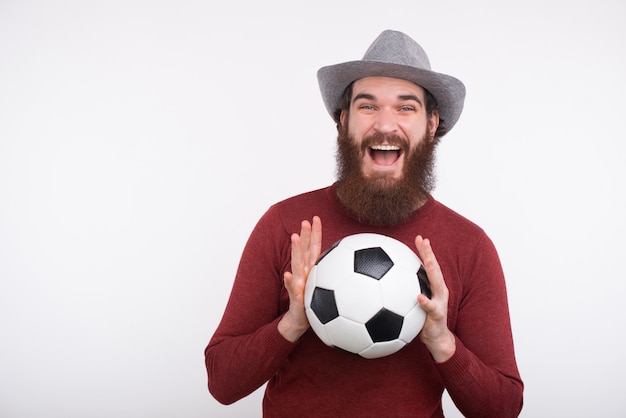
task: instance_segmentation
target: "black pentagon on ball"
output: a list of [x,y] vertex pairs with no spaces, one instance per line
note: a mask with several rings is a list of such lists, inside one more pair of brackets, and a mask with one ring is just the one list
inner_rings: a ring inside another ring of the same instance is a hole
[[430,299],[432,296],[432,294],[427,274],[423,266],[420,266],[420,268],[417,273],[419,283],[420,285],[422,295],[423,294]]
[[374,343],[379,342],[390,341],[398,338],[402,328],[404,318],[401,316],[384,308],[383,308],[375,314],[365,325],[366,328]]
[[313,311],[322,324],[326,324],[339,316],[335,298],[334,291],[318,287],[316,287],[313,292],[310,306]]
[[378,247],[356,250],[354,254],[354,271],[357,273],[363,274],[373,278],[379,280],[393,267],[394,263],[384,250]]

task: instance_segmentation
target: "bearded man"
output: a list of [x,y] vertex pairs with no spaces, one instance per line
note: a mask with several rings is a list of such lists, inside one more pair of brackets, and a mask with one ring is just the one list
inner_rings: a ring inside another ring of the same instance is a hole
[[[205,351],[209,390],[218,401],[229,405],[267,383],[263,404],[264,417],[443,417],[442,394],[445,389],[464,416],[515,417],[521,412],[523,387],[515,359],[504,276],[495,248],[482,229],[432,198],[434,157],[437,143],[457,122],[463,107],[465,88],[458,79],[432,71],[425,52],[414,40],[399,31],[384,31],[372,44],[362,60],[324,67],[317,73],[324,102],[338,129],[338,181],[329,187],[299,195],[273,205],[257,223],[244,250],[225,314]],[[427,317],[419,337],[391,356],[369,360],[325,346],[311,330],[304,310],[304,290],[308,273],[323,249],[345,236],[368,231],[391,236],[414,248],[423,262],[430,282],[431,297],[416,296]]]

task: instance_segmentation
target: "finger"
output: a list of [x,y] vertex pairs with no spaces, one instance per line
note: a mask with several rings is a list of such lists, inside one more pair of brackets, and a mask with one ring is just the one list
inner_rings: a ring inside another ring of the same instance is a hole
[[424,310],[427,314],[431,314],[436,312],[437,306],[436,302],[430,299],[424,295],[420,293],[417,297],[417,301],[418,303]]
[[321,220],[318,216],[314,216],[312,226],[310,248],[311,259],[310,261],[312,266],[316,262],[318,258],[321,253],[322,245],[322,227]]
[[303,259],[303,254],[301,240],[301,236],[294,232],[291,236],[291,246],[292,244],[291,253],[291,269],[294,274],[300,274],[301,267],[303,262],[302,257]]
[[291,295],[293,290],[293,276],[291,272],[285,272],[283,275],[283,279],[285,287],[288,293]]
[[301,222],[300,240],[302,245],[302,249],[304,253],[305,252],[309,251],[310,242],[311,238],[311,225],[308,220],[307,222],[306,220]]

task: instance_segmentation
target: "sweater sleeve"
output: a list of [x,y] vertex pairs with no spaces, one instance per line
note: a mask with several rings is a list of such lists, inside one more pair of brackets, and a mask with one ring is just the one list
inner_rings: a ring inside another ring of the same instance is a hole
[[224,404],[230,404],[248,395],[261,386],[273,376],[295,346],[280,335],[276,326],[288,304],[284,290],[282,275],[288,263],[290,247],[289,235],[285,230],[275,210],[270,209],[261,219],[252,232],[243,252],[228,303],[221,321],[205,351],[205,361],[207,370],[209,390],[218,401]]
[[467,268],[461,269],[463,290],[454,332],[456,336],[457,348],[455,355],[445,363],[438,364],[437,368],[454,403],[466,417],[517,417],[521,410],[523,399],[523,384],[516,365],[504,277],[499,259],[492,243],[485,235],[467,259]]

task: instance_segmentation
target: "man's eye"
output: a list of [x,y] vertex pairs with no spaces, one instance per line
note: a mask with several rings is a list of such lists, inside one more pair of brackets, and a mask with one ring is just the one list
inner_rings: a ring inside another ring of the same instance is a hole
[[360,105],[359,108],[365,110],[374,110],[374,106],[366,104],[362,104],[364,105]]
[[411,106],[404,106],[399,109],[404,112],[408,112],[415,111],[415,107]]

